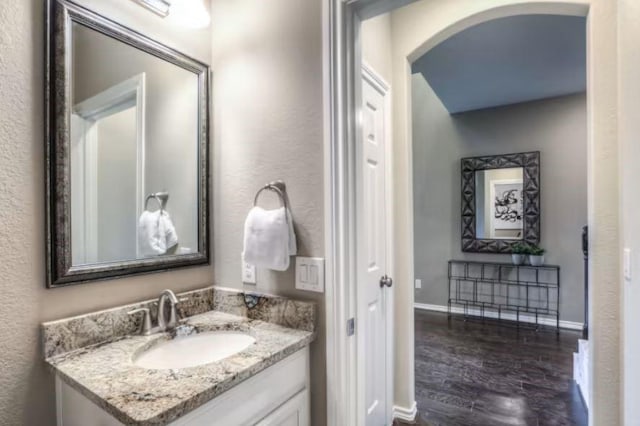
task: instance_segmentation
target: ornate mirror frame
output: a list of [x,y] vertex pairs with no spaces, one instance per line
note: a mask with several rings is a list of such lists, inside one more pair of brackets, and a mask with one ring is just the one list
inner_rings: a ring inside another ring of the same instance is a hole
[[[500,155],[465,158],[461,159],[461,232],[461,244],[463,252],[497,253],[511,253],[515,243],[538,244],[540,236],[540,152],[530,152]],[[476,237],[476,171],[483,170],[508,168],[523,167],[523,240],[495,239],[480,239]]]
[[[45,113],[46,221],[47,287],[56,287],[128,275],[138,274],[209,263],[209,102],[210,72],[208,66],[143,35],[67,0],[47,0],[45,68]],[[71,254],[70,119],[72,107],[70,58],[71,54],[71,29],[74,22],[85,26],[194,73],[198,79],[198,206],[198,234],[198,253],[193,253],[123,261],[73,266]]]

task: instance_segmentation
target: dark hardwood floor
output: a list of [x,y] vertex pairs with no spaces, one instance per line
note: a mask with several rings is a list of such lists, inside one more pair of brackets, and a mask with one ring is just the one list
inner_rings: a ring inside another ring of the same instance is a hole
[[451,426],[544,426],[587,425],[587,415],[580,395],[572,379],[572,354],[576,349],[580,332],[562,330],[558,338],[554,329],[531,330],[495,322],[483,323],[479,320],[464,321],[459,315],[448,321],[447,314],[415,310],[416,358],[416,398],[419,412],[425,424]]

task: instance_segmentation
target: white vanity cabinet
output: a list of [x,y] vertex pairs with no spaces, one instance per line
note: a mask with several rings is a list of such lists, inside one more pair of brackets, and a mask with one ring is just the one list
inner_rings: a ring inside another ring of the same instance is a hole
[[[309,350],[307,346],[216,397],[207,403],[182,416],[169,425],[176,426],[243,426],[247,425],[266,426],[308,426],[310,422],[309,387]],[[57,419],[59,426],[119,426],[123,424],[59,378],[56,378]]]

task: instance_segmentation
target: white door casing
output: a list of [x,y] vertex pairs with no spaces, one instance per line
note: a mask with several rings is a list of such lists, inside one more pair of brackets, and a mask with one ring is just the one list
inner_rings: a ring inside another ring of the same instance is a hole
[[[74,264],[94,263],[98,261],[97,246],[97,200],[98,184],[97,180],[98,154],[98,141],[97,124],[99,120],[134,106],[136,118],[136,207],[137,217],[141,216],[144,206],[145,184],[145,128],[146,106],[146,74],[143,72],[111,87],[73,106],[71,117],[72,133],[72,168],[72,208],[80,219],[75,221],[83,232],[74,234],[74,247],[81,248],[74,253]],[[135,238],[136,253],[140,256],[137,238]]]
[[71,214],[74,219],[74,225],[83,232],[72,232],[72,242],[74,249],[72,253],[72,261],[74,265],[98,262],[97,225],[97,211],[98,207],[97,184],[97,134],[95,130],[95,123],[72,112],[71,117],[71,148],[70,152],[71,158]]
[[391,307],[392,288],[381,285],[381,278],[390,273],[389,226],[390,213],[389,193],[388,156],[390,137],[390,105],[389,86],[369,67],[363,65],[362,80],[362,107],[360,113],[361,131],[356,149],[357,167],[356,171],[357,217],[356,231],[357,235],[357,322],[358,396],[358,424],[377,426],[391,424],[392,375],[391,348],[393,344],[390,333],[392,320]]

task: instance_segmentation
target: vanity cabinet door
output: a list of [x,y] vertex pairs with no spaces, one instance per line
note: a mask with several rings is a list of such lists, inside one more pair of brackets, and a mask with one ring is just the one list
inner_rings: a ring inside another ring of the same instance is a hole
[[274,411],[262,420],[255,425],[257,426],[309,426],[309,391],[306,389],[297,394]]
[[[233,387],[212,400],[170,423],[171,426],[246,426],[250,425],[271,426],[308,426],[310,422],[309,393],[309,347],[302,349]],[[124,425],[75,389],[56,377],[56,381],[58,426],[122,426]]]

